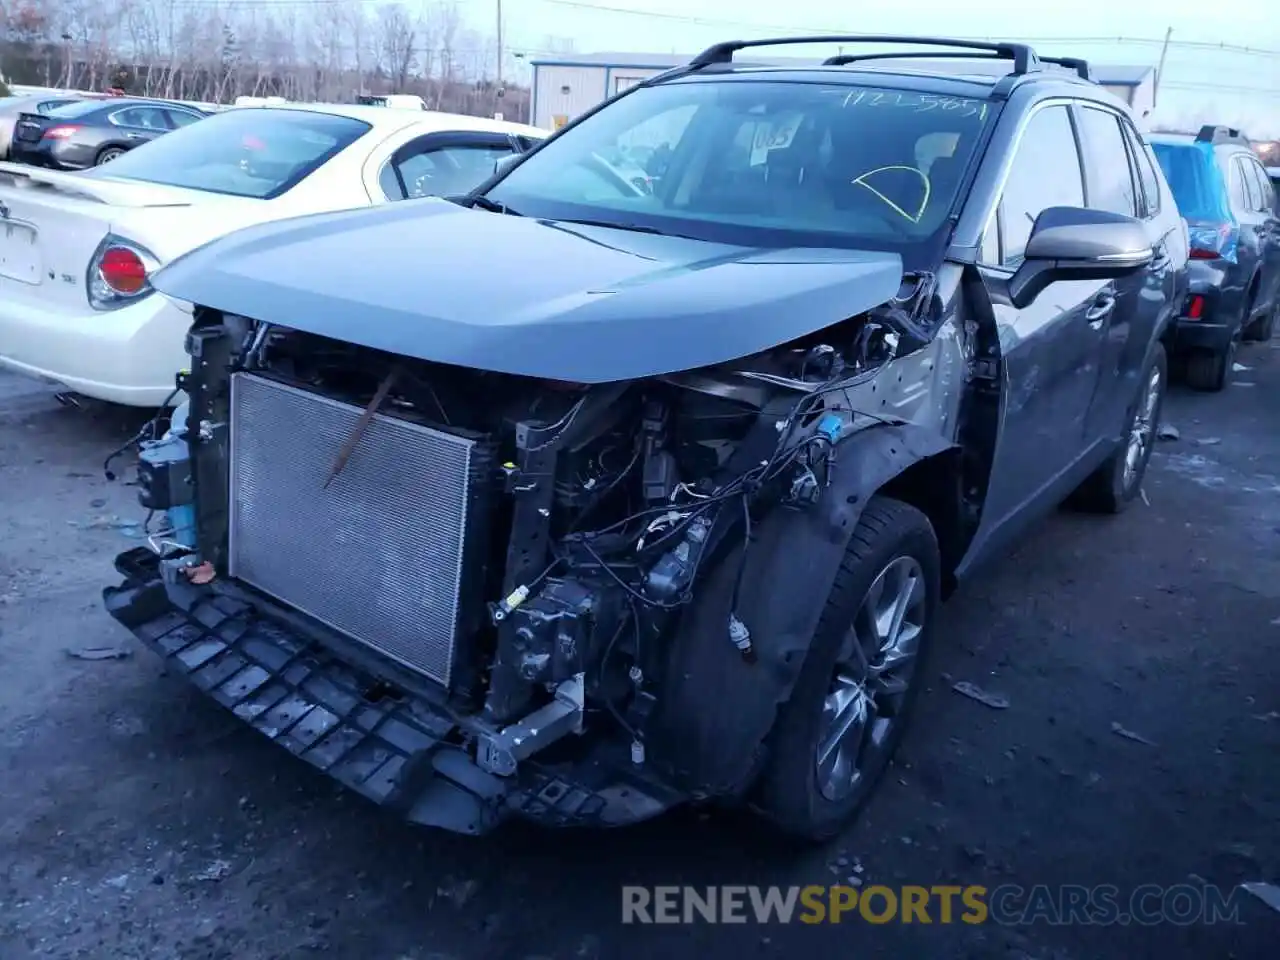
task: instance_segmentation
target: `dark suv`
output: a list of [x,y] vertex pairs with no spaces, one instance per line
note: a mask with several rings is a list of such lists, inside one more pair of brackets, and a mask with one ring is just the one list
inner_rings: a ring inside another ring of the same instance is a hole
[[[1066,498],[1101,512],[1119,512],[1139,493],[1166,384],[1163,335],[1181,288],[1187,253],[1183,222],[1125,105],[1090,80],[1086,63],[1042,58],[1026,45],[856,36],[724,43],[607,101],[498,173],[473,194],[253,227],[182,257],[153,277],[157,289],[194,305],[187,413],[141,456],[142,505],[170,515],[170,532],[116,560],[125,581],[104,591],[109,612],[219,703],[294,754],[415,822],[476,834],[515,814],[550,824],[614,825],[642,820],[685,800],[745,803],[799,836],[828,837],[850,819],[883,773],[927,673],[921,668],[951,589]],[[802,68],[735,64],[743,48],[799,42],[852,46],[907,43],[1003,65],[1000,76],[956,76],[905,54],[842,55]],[[640,192],[605,157],[663,155]],[[352,272],[352,250],[378,251]]]
[[1270,340],[1280,304],[1280,227],[1274,186],[1246,137],[1237,129],[1205,125],[1195,137],[1163,134],[1152,136],[1152,146],[1190,231],[1189,295],[1180,308],[1172,341],[1174,359],[1184,366],[1187,382],[1196,389],[1219,392],[1230,380],[1239,340]]

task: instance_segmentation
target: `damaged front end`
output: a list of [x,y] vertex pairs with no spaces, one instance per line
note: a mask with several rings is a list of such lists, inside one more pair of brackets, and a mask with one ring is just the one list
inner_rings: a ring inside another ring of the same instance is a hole
[[[794,676],[810,610],[777,628],[762,611],[769,576],[789,561],[751,544],[795,515],[822,516],[820,540],[836,544],[868,476],[948,449],[939,432],[901,427],[917,408],[940,409],[926,387],[943,375],[939,342],[918,337],[909,311],[890,304],[741,361],[641,380],[587,385],[448,366],[200,308],[187,341],[193,369],[180,383],[191,399],[187,422],[140,452],[141,503],[169,516],[168,533],[116,559],[125,582],[103,592],[110,613],[206,693],[264,734],[353,789],[420,824],[482,834],[512,814],[555,825],[618,825],[647,819],[686,799],[741,793],[748,787],[771,712]],[[731,673],[772,692],[744,708],[735,734],[733,703],[697,704],[698,671],[714,672],[713,690]],[[877,467],[847,461],[849,438],[889,425],[902,430]],[[688,734],[690,715],[717,712],[718,745]],[[807,589],[821,593],[824,573],[792,560]]]

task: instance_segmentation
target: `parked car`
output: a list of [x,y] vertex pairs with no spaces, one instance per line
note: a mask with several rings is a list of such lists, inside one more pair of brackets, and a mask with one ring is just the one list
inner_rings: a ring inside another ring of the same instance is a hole
[[[1139,495],[1167,382],[1163,335],[1180,292],[1188,252],[1181,217],[1126,105],[1090,80],[1085,62],[1042,58],[1026,45],[917,38],[922,48],[1008,60],[1010,74],[989,80],[886,64],[883,53],[848,54],[810,67],[759,68],[733,62],[738,50],[787,40],[724,43],[609,100],[502,169],[469,196],[252,226],[193,251],[153,277],[162,293],[194,304],[187,413],[176,433],[141,450],[140,496],[147,509],[172,512],[167,535],[116,559],[125,581],[104,591],[108,611],[209,695],[284,748],[417,823],[477,834],[516,814],[549,824],[615,825],[643,820],[688,799],[748,804],[797,837],[829,837],[850,820],[884,771],[927,674],[921,665],[940,627],[939,601],[1068,495],[1082,507],[1114,514]],[[647,137],[670,139],[670,162],[650,193],[600,172],[599,157]],[[872,51],[886,38],[829,38],[830,44]]]
[[1166,134],[1152,136],[1153,148],[1191,233],[1190,294],[1179,310],[1172,341],[1174,359],[1185,368],[1186,381],[1195,389],[1220,392],[1230,381],[1240,339],[1262,341],[1271,339],[1280,303],[1280,220],[1277,216],[1275,189],[1247,139],[1239,130],[1220,126],[1204,126],[1195,137]]
[[109,162],[140,145],[204,118],[207,114],[195,108],[171,102],[120,97],[83,100],[53,108],[45,113],[23,112],[17,117],[10,159],[20,162],[58,170],[80,170]]
[[8,157],[15,125],[21,112],[40,114],[45,114],[57,107],[76,102],[77,98],[70,95],[48,94],[12,96],[0,100],[0,161]]
[[[157,406],[171,396],[174,373],[186,364],[182,338],[191,318],[180,306],[155,295],[148,278],[156,269],[207,241],[250,223],[446,192],[466,192],[491,174],[495,157],[525,148],[544,134],[535,128],[472,117],[349,106],[293,105],[286,107],[240,107],[199,121],[85,173],[59,173],[0,163],[0,212],[12,226],[0,235],[0,365],[52,380],[82,395],[129,405]],[[25,189],[32,182],[47,189]]]

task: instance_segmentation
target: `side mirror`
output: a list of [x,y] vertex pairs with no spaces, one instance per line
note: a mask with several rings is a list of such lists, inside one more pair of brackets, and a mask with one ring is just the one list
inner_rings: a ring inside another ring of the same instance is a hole
[[1018,309],[1029,305],[1048,285],[1059,281],[1118,278],[1139,271],[1153,261],[1154,253],[1142,223],[1133,217],[1102,211],[1071,207],[1054,207],[1043,210],[1035,221],[1026,248],[1023,262],[1009,282],[1009,302]]
[[502,157],[494,162],[493,176],[497,177],[506,173],[514,164],[520,160],[523,154],[513,153]]

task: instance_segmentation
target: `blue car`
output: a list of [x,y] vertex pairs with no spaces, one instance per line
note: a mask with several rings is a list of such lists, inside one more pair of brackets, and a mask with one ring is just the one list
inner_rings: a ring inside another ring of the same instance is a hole
[[1176,320],[1173,340],[1174,356],[1193,389],[1219,391],[1229,382],[1239,340],[1270,340],[1280,305],[1280,230],[1275,187],[1247,140],[1238,129],[1205,125],[1196,136],[1154,135],[1149,139],[1189,230],[1191,251],[1189,293]]

